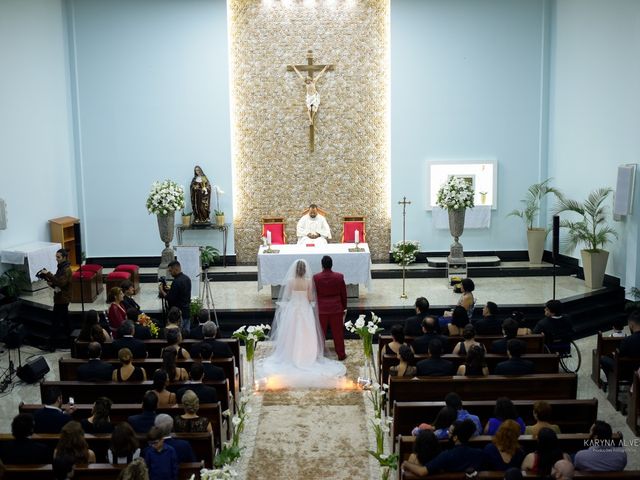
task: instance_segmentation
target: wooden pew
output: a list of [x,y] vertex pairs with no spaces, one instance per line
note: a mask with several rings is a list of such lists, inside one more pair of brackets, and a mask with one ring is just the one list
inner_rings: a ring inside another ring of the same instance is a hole
[[576,399],[577,391],[577,375],[570,373],[556,374],[534,374],[522,376],[501,376],[491,375],[487,377],[466,377],[462,376],[434,377],[417,377],[412,379],[401,377],[390,377],[388,395],[389,407],[395,402],[442,401],[449,392],[457,392],[464,401],[479,400],[494,400],[499,396],[506,396],[513,400],[564,399]]
[[636,435],[640,435],[640,429],[639,422],[640,416],[640,376],[637,370],[634,376],[632,392],[630,393],[628,406],[627,423],[631,430]]
[[[201,459],[207,468],[212,468],[214,451],[213,444],[213,436],[209,433],[180,433],[174,434],[175,438],[183,439],[189,442],[197,458]],[[85,438],[89,446],[94,452],[98,461],[106,461],[107,453],[111,440],[111,434],[85,434]],[[60,434],[34,434],[29,438],[48,446],[52,453],[55,448],[60,438]],[[141,450],[147,446],[146,435],[137,434]],[[13,439],[12,434],[0,434],[0,443],[9,441]]]
[[596,348],[592,350],[592,369],[591,378],[598,387],[602,387],[601,377],[600,358],[605,355],[610,356],[616,351],[623,337],[617,337],[603,336],[602,332],[599,331],[597,335],[597,341]]
[[[127,465],[116,465],[101,463],[86,465],[76,465],[74,472],[74,480],[117,480],[121,471]],[[5,480],[50,480],[54,478],[51,464],[44,465],[6,465]],[[199,474],[202,467],[201,463],[184,463],[180,465],[178,476],[178,480],[188,480],[194,474],[196,479],[201,478]]]
[[[527,354],[522,356],[523,359],[533,361],[536,373],[559,373],[560,360],[558,354]],[[388,379],[390,367],[399,363],[397,356],[384,354],[382,357],[381,369],[382,379]],[[492,373],[498,363],[508,360],[507,356],[492,354],[485,355],[487,366]],[[464,364],[465,356],[446,354],[441,357],[454,363],[456,369],[459,365]],[[429,355],[415,355],[415,361],[411,364],[413,365],[422,360],[429,358]]]
[[[229,389],[236,399],[239,391],[238,379],[236,373],[234,356],[229,358],[216,358],[212,360],[212,364],[223,369],[225,375],[229,382]],[[78,367],[86,363],[86,359],[68,358],[60,358],[58,362],[60,375],[60,380],[77,380],[77,371]],[[162,360],[158,358],[149,358],[145,359],[132,359],[133,365],[144,369],[149,380],[151,381],[154,371],[162,367]],[[193,360],[177,360],[177,366],[190,370]],[[119,367],[120,363],[118,359],[104,359],[115,368]]]
[[[220,403],[216,403],[200,404],[198,415],[207,418],[211,423],[213,431],[214,445],[217,448],[221,448],[223,442],[227,440],[226,430],[221,413]],[[113,404],[111,410],[110,416],[111,422],[115,425],[122,422],[126,422],[128,417],[141,413],[141,404]],[[93,404],[75,404],[75,410],[71,416],[78,421],[91,416]],[[164,413],[174,417],[183,413],[182,406],[173,407],[159,408],[155,412],[159,414]],[[35,404],[19,404],[19,412],[33,414],[43,406]]]
[[[596,421],[598,410],[598,400],[594,398],[589,400],[548,400],[553,412],[552,423],[558,424],[562,433],[588,433],[592,424]],[[410,435],[413,428],[422,423],[431,423],[436,417],[441,408],[445,406],[445,401],[435,402],[394,402],[392,411],[393,421],[391,429],[391,436],[396,439],[398,435]],[[496,401],[463,401],[464,408],[480,418],[483,427],[493,415]],[[533,416],[534,400],[514,400],[513,402],[519,414],[528,426],[536,422]]]
[[619,398],[621,387],[624,385],[630,386],[633,381],[634,374],[640,366],[640,357],[621,357],[617,351],[612,354],[614,362],[614,370],[609,376],[608,395],[608,399],[616,410],[620,410],[621,406]]

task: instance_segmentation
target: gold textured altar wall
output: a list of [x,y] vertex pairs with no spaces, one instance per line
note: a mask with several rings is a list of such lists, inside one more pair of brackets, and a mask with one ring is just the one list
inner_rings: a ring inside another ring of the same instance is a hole
[[[360,214],[367,216],[367,238],[374,260],[388,257],[390,238],[389,163],[389,0],[229,0],[229,15],[234,173],[234,213],[235,245],[238,261],[244,263],[255,262],[261,231],[260,219],[264,216],[285,216],[287,224],[288,243],[296,243],[295,226],[304,208],[313,202],[326,210],[334,241],[340,241],[342,216]],[[306,53],[310,48],[314,53],[314,64],[334,64],[335,70],[325,73],[316,86],[321,96],[320,108],[315,120],[315,152],[309,150],[309,129],[306,111],[304,84],[295,73],[286,71],[287,64],[306,64]]]

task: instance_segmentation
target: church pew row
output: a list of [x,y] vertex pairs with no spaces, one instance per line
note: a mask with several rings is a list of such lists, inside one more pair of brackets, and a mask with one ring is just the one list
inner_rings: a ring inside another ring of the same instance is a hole
[[[557,354],[527,354],[522,356],[523,359],[532,361],[535,366],[535,373],[559,373],[560,359]],[[381,369],[382,379],[388,379],[389,373],[389,368],[399,363],[397,356],[385,354],[382,357]],[[485,358],[487,366],[492,373],[498,363],[508,360],[508,357],[503,355],[487,354]],[[442,358],[452,362],[456,369],[465,362],[465,356],[449,354],[445,354]],[[428,359],[429,355],[423,354],[415,356],[415,360],[411,365],[416,365],[418,361]]]
[[[219,402],[217,403],[208,403],[200,404],[198,415],[207,418],[211,423],[213,431],[214,447],[221,448],[223,442],[227,440],[225,419],[223,419]],[[140,404],[112,404],[110,416],[112,424],[116,425],[122,422],[126,422],[129,416],[140,414],[142,410]],[[91,416],[93,404],[75,404],[75,410],[72,415],[75,420],[80,421]],[[175,407],[158,408],[155,412],[159,414],[163,413],[175,417],[182,414],[184,409],[179,405]],[[19,404],[19,412],[33,414],[43,406],[35,404]]]
[[[226,343],[229,347],[235,359],[235,363],[238,368],[238,373],[241,387],[242,375],[242,364],[240,360],[240,345],[238,339],[232,338],[220,338],[219,341]],[[160,358],[160,352],[166,345],[166,340],[162,339],[152,339],[150,340],[143,340],[147,350],[149,358]],[[88,359],[88,346],[89,342],[77,341],[72,342],[71,354],[72,358]],[[117,358],[117,352],[111,352],[110,343],[103,344],[103,358]],[[192,346],[202,340],[195,339],[184,339],[179,345],[190,352]]]
[[[212,434],[208,433],[177,433],[173,437],[188,441],[192,448],[197,458],[201,460],[207,468],[212,468],[214,455],[213,438]],[[97,461],[106,461],[107,455],[111,440],[111,434],[85,434],[85,438],[88,444],[90,449],[94,451]],[[53,452],[60,438],[60,434],[33,434],[30,438],[45,445]],[[147,446],[146,434],[136,434],[141,450]],[[5,433],[0,435],[0,448],[3,443],[13,440],[13,435]]]
[[597,339],[596,348],[592,350],[592,370],[591,377],[593,381],[598,387],[602,386],[601,378],[600,359],[604,355],[611,356],[616,351],[623,337],[616,337],[604,336],[602,332],[598,332]]
[[[547,400],[552,408],[553,416],[551,423],[558,424],[562,433],[588,433],[592,424],[596,421],[597,417],[598,402],[596,398],[588,400]],[[391,437],[396,439],[398,435],[410,435],[413,428],[422,423],[431,423],[436,417],[441,408],[445,406],[445,401],[435,402],[394,402],[392,411],[393,423],[391,429]],[[463,401],[464,408],[480,418],[483,427],[493,415],[496,401]],[[533,416],[534,400],[514,400],[513,402],[519,414],[527,426],[536,422]]]
[[615,352],[611,355],[614,361],[614,367],[613,371],[609,376],[609,383],[607,393],[608,399],[617,411],[621,409],[620,394],[622,386],[630,386],[633,381],[634,374],[640,367],[640,357],[621,357],[617,352]]
[[[86,465],[75,465],[73,480],[117,480],[121,471],[126,465],[116,465],[101,463]],[[6,469],[5,473],[4,480],[50,480],[54,478],[51,464],[44,465],[5,465]],[[193,474],[196,480],[200,479],[200,471],[203,466],[199,463],[182,463],[179,468],[178,477],[179,480],[189,480]]]
[[630,392],[628,408],[627,423],[630,428],[635,435],[640,435],[640,373],[636,372],[634,376],[632,392]]
[[478,400],[494,400],[499,396],[505,396],[513,400],[566,399],[576,399],[577,391],[577,375],[570,373],[556,374],[534,374],[522,376],[503,376],[491,375],[484,377],[449,376],[445,377],[417,377],[413,378],[397,377],[390,377],[388,395],[388,409],[396,402],[442,401],[449,392],[457,392],[465,401]]
[[[223,369],[225,376],[229,382],[229,388],[235,399],[238,398],[239,388],[235,365],[235,358],[216,358],[212,360],[212,364]],[[78,367],[85,364],[87,360],[83,359],[69,358],[60,358],[58,362],[60,375],[60,380],[77,380],[77,371]],[[148,379],[151,380],[155,371],[162,367],[162,360],[157,358],[149,358],[145,359],[133,359],[132,364],[145,370]],[[178,360],[176,365],[189,371],[194,360]],[[120,363],[118,359],[104,359],[115,368],[119,367]]]

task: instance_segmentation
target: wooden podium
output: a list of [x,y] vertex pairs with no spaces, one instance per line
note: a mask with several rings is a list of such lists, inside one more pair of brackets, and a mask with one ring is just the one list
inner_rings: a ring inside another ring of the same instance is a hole
[[69,253],[69,261],[72,267],[79,265],[82,260],[80,230],[80,220],[74,217],[66,216],[49,220],[51,237],[51,241],[60,243]]

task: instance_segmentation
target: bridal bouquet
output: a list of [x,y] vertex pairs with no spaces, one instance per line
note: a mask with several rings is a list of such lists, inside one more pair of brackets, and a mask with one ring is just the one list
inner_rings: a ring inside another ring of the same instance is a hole
[[159,329],[158,327],[149,316],[144,313],[140,313],[138,316],[138,323],[144,327],[148,327],[150,331],[153,338],[158,338],[159,333]]
[[166,180],[162,182],[154,182],[146,202],[146,207],[149,213],[158,215],[161,214],[165,215],[169,213],[177,211],[185,207],[184,188],[180,185],[170,180]]
[[232,334],[232,338],[236,338],[245,342],[246,348],[246,353],[247,361],[252,362],[255,354],[255,349],[258,341],[265,340],[268,336],[266,332],[272,328],[268,325],[261,324],[256,326],[252,325],[248,326],[243,326],[238,329]]
[[474,191],[473,187],[468,181],[461,177],[452,176],[448,181],[441,186],[437,193],[436,205],[447,210],[455,210],[475,207],[474,206]]
[[349,332],[358,334],[357,335],[362,339],[365,359],[369,360],[373,358],[373,336],[384,329],[380,327],[381,318],[377,316],[374,312],[371,312],[371,320],[367,321],[365,320],[366,314],[361,314],[355,322],[348,321],[345,323],[345,327]]

